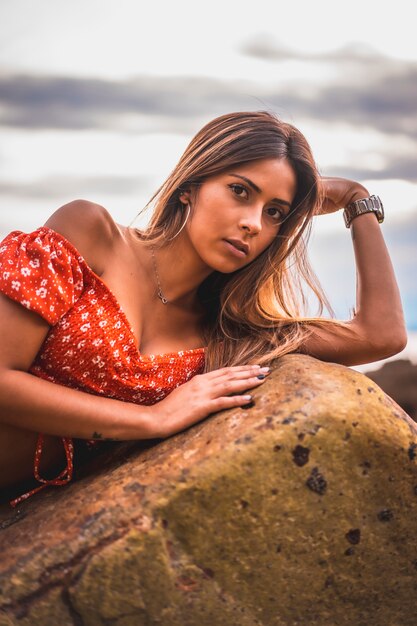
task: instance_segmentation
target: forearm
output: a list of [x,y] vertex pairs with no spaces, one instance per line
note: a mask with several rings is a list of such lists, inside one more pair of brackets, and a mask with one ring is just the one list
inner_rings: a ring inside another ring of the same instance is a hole
[[401,299],[392,264],[382,233],[381,228],[374,214],[368,213],[355,218],[351,221],[351,229],[357,272],[356,312],[355,321],[365,329],[368,337],[373,338],[376,344],[387,340],[396,341],[400,344],[406,342],[406,330]]
[[98,438],[120,440],[149,439],[155,436],[152,426],[151,407],[143,406],[103,397],[72,389],[40,379],[24,371],[12,370],[3,370],[0,374],[0,421],[24,429],[51,435],[89,439]]

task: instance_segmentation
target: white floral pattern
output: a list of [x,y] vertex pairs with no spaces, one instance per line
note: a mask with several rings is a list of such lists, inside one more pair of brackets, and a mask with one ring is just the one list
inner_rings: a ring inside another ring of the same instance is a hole
[[[139,353],[130,324],[114,295],[89,267],[73,245],[61,235],[46,227],[41,227],[29,235],[15,230],[1,242],[0,271],[0,291],[41,316],[52,326],[29,371],[38,377],[69,387],[125,401],[148,405],[160,401],[174,389],[204,369],[204,349],[184,350],[180,352],[146,356]],[[69,468],[72,461],[70,439],[63,438]],[[60,478],[60,482],[48,481],[44,484],[63,484],[69,480]],[[42,451],[42,438],[36,450],[38,460]],[[35,464],[35,476],[39,469]]]

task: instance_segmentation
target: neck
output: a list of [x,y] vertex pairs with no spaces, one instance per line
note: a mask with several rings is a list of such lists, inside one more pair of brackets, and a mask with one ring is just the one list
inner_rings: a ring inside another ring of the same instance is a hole
[[160,287],[163,297],[166,298],[168,304],[177,304],[183,306],[193,306],[196,301],[196,295],[198,288],[203,281],[212,273],[212,269],[207,266],[200,258],[192,247],[187,244],[187,238],[184,233],[184,236],[180,236],[173,241],[166,244],[163,247],[154,249],[154,257],[156,268],[153,272],[157,289]]

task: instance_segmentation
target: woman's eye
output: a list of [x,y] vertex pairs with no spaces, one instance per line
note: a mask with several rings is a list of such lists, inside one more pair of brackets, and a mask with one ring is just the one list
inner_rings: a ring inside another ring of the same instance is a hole
[[271,207],[266,210],[266,211],[268,215],[269,216],[277,220],[280,220],[284,218],[284,214],[283,210],[282,210],[277,207]]
[[[240,197],[247,197],[248,195],[247,189],[242,185],[238,184],[231,184],[230,186],[234,192],[234,193]],[[246,194],[246,196],[243,195]]]

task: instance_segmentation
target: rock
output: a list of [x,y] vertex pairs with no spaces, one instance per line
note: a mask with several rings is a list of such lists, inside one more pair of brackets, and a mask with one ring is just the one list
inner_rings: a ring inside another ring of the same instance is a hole
[[66,487],[46,490],[15,510],[2,510],[0,522],[0,626],[155,626],[336,626],[414,626],[417,570],[417,425],[375,383],[359,372],[302,355],[288,355],[278,360],[271,376],[256,393],[253,408],[224,411],[171,438],[146,448],[123,443],[101,468]]
[[375,382],[407,412],[414,421],[417,421],[417,366],[407,359],[398,359],[384,363],[380,369],[365,372],[365,375]]

